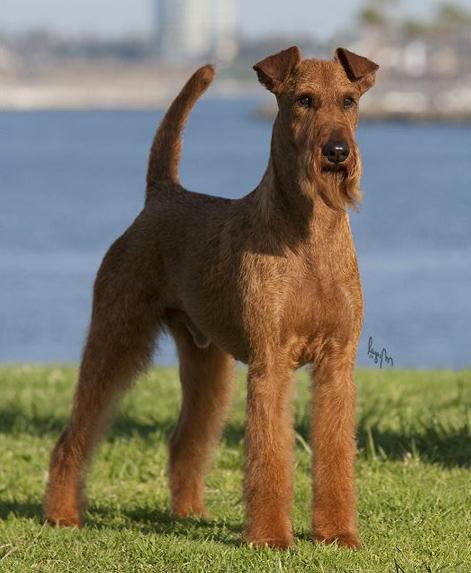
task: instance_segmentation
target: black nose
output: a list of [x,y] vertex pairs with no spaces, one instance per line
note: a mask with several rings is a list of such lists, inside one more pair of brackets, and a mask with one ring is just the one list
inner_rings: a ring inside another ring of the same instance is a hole
[[329,140],[325,145],[322,150],[322,154],[327,158],[330,163],[338,164],[344,162],[347,158],[349,154],[349,148],[346,142],[341,141]]

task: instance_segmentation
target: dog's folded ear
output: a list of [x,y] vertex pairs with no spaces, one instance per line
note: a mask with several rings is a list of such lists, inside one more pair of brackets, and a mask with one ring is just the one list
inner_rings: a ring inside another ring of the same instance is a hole
[[256,64],[252,67],[257,73],[259,81],[270,91],[278,94],[283,83],[288,77],[295,67],[301,62],[302,58],[301,51],[297,46],[293,46],[274,55],[267,57]]
[[376,72],[379,68],[379,65],[365,57],[360,56],[344,48],[337,48],[336,53],[335,51],[336,60],[341,64],[350,80],[358,85],[362,94],[372,87],[375,82],[375,76]]

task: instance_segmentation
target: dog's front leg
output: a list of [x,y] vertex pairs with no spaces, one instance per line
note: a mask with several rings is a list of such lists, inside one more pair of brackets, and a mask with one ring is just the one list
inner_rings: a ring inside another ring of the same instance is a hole
[[293,378],[291,370],[286,367],[251,364],[249,369],[248,386],[246,444],[246,463],[245,494],[247,509],[246,540],[251,543],[286,548],[292,543],[293,537],[290,514],[292,505],[293,473],[294,426],[291,401]]
[[354,478],[354,465],[356,449],[355,436],[355,403],[356,391],[352,374],[352,365],[336,357],[328,356],[317,366],[314,376],[311,441],[313,449],[313,494],[314,498],[312,519],[314,536],[316,540],[330,543],[336,541],[339,545],[356,549],[360,547],[360,541],[357,533],[356,500]]

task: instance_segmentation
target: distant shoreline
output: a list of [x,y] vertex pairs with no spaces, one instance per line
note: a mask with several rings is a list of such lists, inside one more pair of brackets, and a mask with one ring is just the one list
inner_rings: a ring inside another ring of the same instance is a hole
[[[94,98],[88,97],[81,100],[77,98],[77,93],[72,97],[53,98],[49,97],[35,97],[34,92],[28,96],[28,104],[24,104],[24,98],[15,103],[14,93],[5,98],[5,93],[0,94],[0,113],[22,112],[26,113],[43,112],[87,112],[100,111],[104,112],[129,111],[164,111],[178,92],[178,88],[171,94],[160,94],[150,98],[131,98],[111,96],[102,98]],[[471,113],[442,113],[431,110],[430,111],[414,113],[410,112],[393,112],[366,108],[361,111],[361,122],[366,123],[380,123],[384,122],[399,123],[421,123],[462,124],[467,125],[471,124]],[[236,90],[216,89],[209,95],[208,100],[249,98],[256,97],[255,93],[248,92],[244,90]],[[255,120],[262,121],[273,121],[276,111],[273,105],[263,104],[259,105],[255,103],[252,115]]]
[[[7,102],[0,95],[0,113],[7,113],[64,112],[90,112],[99,111],[103,112],[150,111],[163,112],[172,101],[172,97],[159,97],[150,102],[146,99],[142,101],[135,99],[123,99],[107,98],[100,100],[88,99],[82,102],[75,100],[71,103],[68,98],[60,98],[43,102],[35,102],[29,105],[20,105]],[[434,111],[417,113],[405,112],[392,112],[366,109],[361,111],[361,122],[366,123],[423,123],[462,124],[467,125],[471,124],[471,113],[439,113]],[[252,117],[260,121],[272,121],[275,116],[275,110],[271,105],[269,109],[264,109],[265,106],[254,105]],[[254,95],[245,92],[229,94],[219,91],[209,96],[209,100],[249,98]]]
[[[121,109],[163,109],[173,100],[194,69],[186,67],[167,67],[151,62],[130,65],[111,60],[95,62],[92,66],[88,61],[74,61],[66,64],[44,66],[30,70],[12,70],[7,73],[0,73],[0,111],[78,110]],[[230,78],[218,77],[210,91],[212,96],[229,98],[254,95],[261,93],[257,82],[242,82]]]
[[[163,110],[168,106],[193,71],[195,67],[168,67],[149,61],[133,65],[112,60],[102,60],[93,64],[82,60],[40,66],[33,69],[18,69],[0,73],[0,112],[24,111]],[[401,96],[397,93],[395,108],[390,108],[384,101],[384,95],[379,92],[363,103],[361,115],[363,120],[372,122],[471,123],[471,108],[458,111],[448,108],[426,107],[412,109],[397,107],[397,101],[401,102]],[[230,99],[255,98],[253,117],[263,120],[272,120],[275,115],[275,104],[266,98],[255,77],[236,78],[228,76],[221,70],[206,97],[217,99]]]

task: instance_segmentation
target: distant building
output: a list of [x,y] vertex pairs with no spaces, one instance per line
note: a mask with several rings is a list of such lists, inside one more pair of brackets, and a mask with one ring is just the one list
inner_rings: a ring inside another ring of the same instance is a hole
[[156,39],[160,56],[166,61],[177,62],[207,58],[225,62],[230,61],[237,55],[237,23],[236,0],[154,0],[156,7]]

